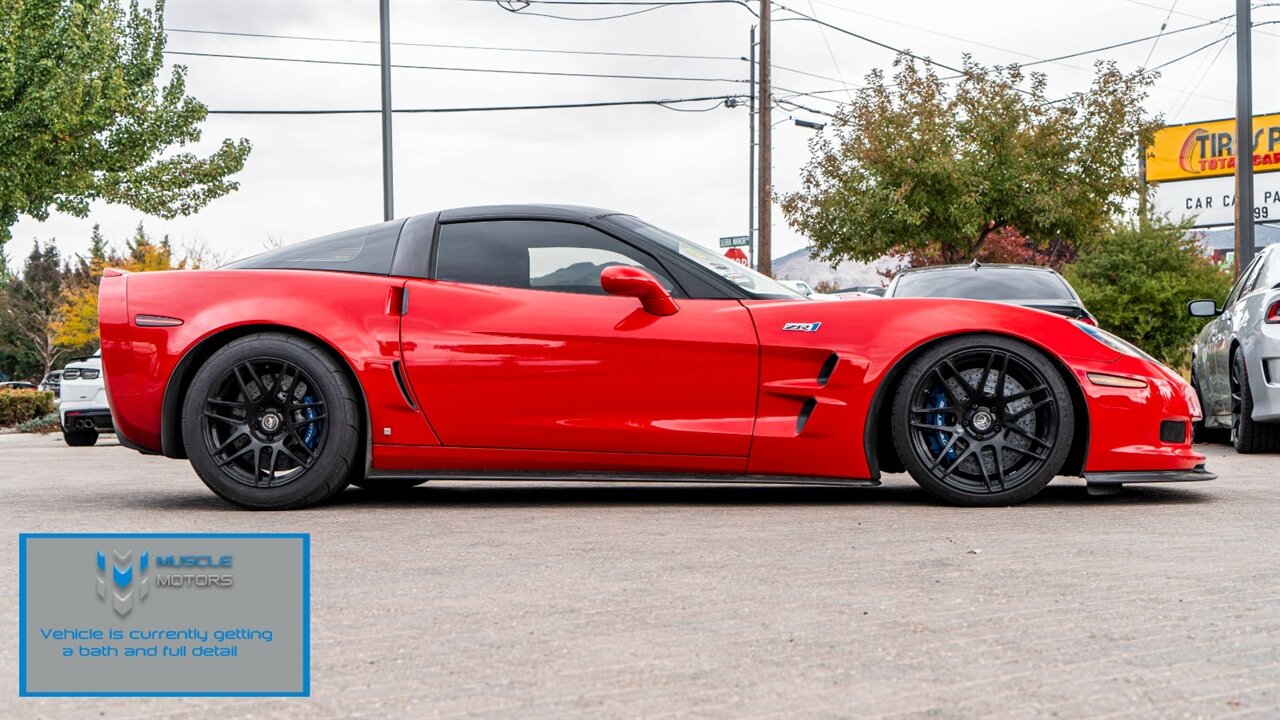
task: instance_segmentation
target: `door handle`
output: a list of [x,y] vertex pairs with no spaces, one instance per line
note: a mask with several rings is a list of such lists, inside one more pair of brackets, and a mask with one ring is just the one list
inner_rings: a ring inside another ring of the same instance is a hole
[[401,286],[389,287],[386,309],[387,316],[397,317],[406,315],[408,311],[409,291],[407,287]]

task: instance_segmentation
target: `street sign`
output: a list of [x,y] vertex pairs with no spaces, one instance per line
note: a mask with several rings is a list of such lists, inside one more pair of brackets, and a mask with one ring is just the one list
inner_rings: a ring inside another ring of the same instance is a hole
[[729,236],[719,238],[719,245],[721,248],[742,247],[746,247],[751,245],[751,238],[748,236]]

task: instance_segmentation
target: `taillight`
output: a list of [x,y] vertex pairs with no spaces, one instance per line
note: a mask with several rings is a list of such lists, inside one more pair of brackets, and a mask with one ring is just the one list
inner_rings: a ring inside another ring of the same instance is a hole
[[81,375],[82,379],[88,379],[90,380],[99,378],[100,373],[98,370],[92,369],[87,369],[82,371]]
[[80,369],[68,369],[64,371],[62,378],[64,380],[72,380],[79,379],[80,375]]
[[1078,322],[1088,325],[1096,327],[1097,323],[1093,318],[1088,316],[1083,316],[1085,317],[1076,318]]
[[1264,317],[1264,322],[1271,324],[1280,324],[1280,299],[1270,305]]

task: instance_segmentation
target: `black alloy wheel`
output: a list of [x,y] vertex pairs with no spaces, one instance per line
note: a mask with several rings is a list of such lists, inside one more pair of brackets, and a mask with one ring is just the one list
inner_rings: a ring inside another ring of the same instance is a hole
[[926,490],[949,502],[966,505],[1003,505],[1023,501],[1040,491],[1061,469],[1070,450],[1074,429],[1072,398],[1059,372],[1042,353],[1024,343],[996,336],[968,336],[946,341],[927,351],[911,365],[898,387],[893,414],[893,432],[896,449],[912,477]]
[[280,509],[301,507],[319,502],[341,491],[364,464],[357,456],[360,424],[355,395],[340,363],[315,343],[287,335],[264,333],[235,340],[213,354],[198,371],[187,392],[183,409],[183,439],[194,469],[211,489],[233,503],[256,509]]
[[326,435],[326,404],[313,379],[297,366],[281,358],[259,357],[239,362],[221,375],[206,398],[201,423],[207,450],[221,469],[237,481],[250,487],[279,487],[295,480],[319,457]]

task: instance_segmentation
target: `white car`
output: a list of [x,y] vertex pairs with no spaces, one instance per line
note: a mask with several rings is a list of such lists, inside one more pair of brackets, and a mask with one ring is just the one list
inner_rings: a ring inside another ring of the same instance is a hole
[[1236,282],[1220,308],[1211,300],[1196,300],[1187,305],[1192,316],[1215,318],[1198,333],[1192,351],[1192,384],[1199,396],[1204,416],[1203,429],[1230,429],[1232,443],[1238,452],[1280,452],[1280,245],[1271,245],[1260,252]]
[[837,295],[822,293],[815,291],[809,286],[807,282],[799,280],[778,280],[779,283],[807,298],[814,300],[826,301],[839,300],[844,299]]
[[99,351],[90,357],[73,360],[63,369],[59,394],[59,410],[64,439],[69,446],[90,446],[96,443],[100,433],[114,431],[102,373],[102,363]]

